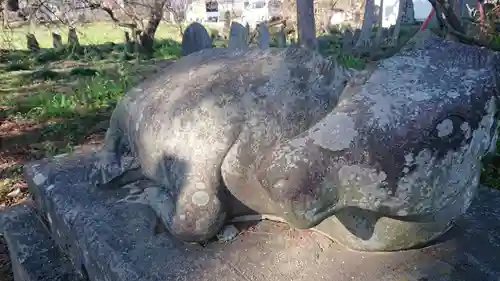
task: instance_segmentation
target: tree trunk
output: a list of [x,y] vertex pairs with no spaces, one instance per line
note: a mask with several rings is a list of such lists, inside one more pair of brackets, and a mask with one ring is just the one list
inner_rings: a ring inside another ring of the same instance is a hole
[[465,34],[465,30],[459,19],[453,10],[453,6],[451,5],[450,1],[446,0],[428,0],[432,5],[435,11],[435,15],[438,21],[442,32],[446,33],[446,38],[453,41],[461,40],[465,39],[468,42],[470,38],[464,38],[458,34]]
[[316,49],[316,36],[315,27],[314,8],[314,4],[313,0],[297,0],[297,14],[298,36],[299,44],[308,48],[312,49]]
[[374,0],[366,0],[364,12],[362,28],[361,29],[361,33],[357,42],[355,46],[356,51],[361,52],[366,52],[372,44],[371,40],[373,20],[374,8]]
[[287,26],[288,26],[293,29],[296,30],[297,22],[297,13],[296,0],[284,0],[283,3],[283,14],[286,19],[287,17]]
[[155,34],[162,19],[165,2],[164,0],[156,0],[154,5],[150,12],[151,13],[145,28],[140,34],[138,40],[139,38],[139,51],[144,55],[151,57],[154,51],[154,42]]
[[15,12],[19,10],[19,1],[17,0],[6,0],[5,7],[6,7],[8,11]]
[[398,17],[397,15],[396,23],[394,28],[394,32],[392,38],[392,45],[397,46],[398,44],[399,36],[401,28],[401,24],[402,20],[406,5],[406,0],[399,0]]
[[383,10],[384,4],[384,0],[380,0],[380,7],[377,22],[378,26],[376,35],[375,40],[375,46],[378,47],[381,45],[381,42],[383,30],[382,24],[383,18],[384,8]]

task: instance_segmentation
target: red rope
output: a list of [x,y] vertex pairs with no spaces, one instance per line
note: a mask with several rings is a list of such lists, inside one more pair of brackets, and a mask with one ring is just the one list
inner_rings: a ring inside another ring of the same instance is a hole
[[429,24],[431,19],[435,12],[434,8],[433,8],[426,19],[421,26],[419,30],[420,31],[424,31],[422,30],[426,29]]
[[[480,15],[479,19],[480,21],[481,26],[484,26],[484,21],[485,15],[483,6],[480,2],[479,0],[476,0],[477,5]],[[422,31],[427,28],[428,25],[431,19],[435,12],[434,8],[433,8],[426,19],[421,26],[419,30],[420,31]]]
[[477,7],[479,11],[480,15],[479,20],[482,27],[484,27],[485,23],[484,24],[485,16],[484,10],[483,6],[479,0],[475,1],[477,2]]

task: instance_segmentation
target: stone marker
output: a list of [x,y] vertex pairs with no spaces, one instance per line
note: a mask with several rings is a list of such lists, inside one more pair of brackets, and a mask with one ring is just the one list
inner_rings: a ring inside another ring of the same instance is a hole
[[77,14],[77,22],[82,23],[88,23],[89,21],[89,19],[87,19],[87,16],[85,12],[81,12]]
[[71,27],[70,26],[68,33],[68,46],[77,47],[80,45],[77,33],[75,28]]
[[248,48],[248,35],[249,37],[248,29],[239,23],[237,22],[232,22],[231,25],[229,37],[228,47],[232,49],[244,49]]
[[343,33],[342,42],[342,48],[344,53],[348,53],[352,51],[353,47],[353,36],[354,36],[351,29],[346,28]]
[[361,34],[361,30],[359,29],[355,29],[354,33],[353,34],[353,44],[352,42],[353,46],[358,40]]
[[260,214],[282,218],[296,228],[314,228],[350,248],[367,251],[386,251],[406,249],[426,244],[448,231],[454,221],[466,211],[478,185],[482,157],[488,150],[496,129],[496,66],[498,59],[491,51],[446,41],[432,35],[418,49],[401,53],[357,74],[344,90],[350,72],[310,50],[298,48],[276,49],[265,52],[254,50],[243,52],[226,49],[214,49],[181,59],[160,76],[147,81],[130,91],[118,105],[113,113],[103,149],[89,180],[103,188],[117,186],[145,177],[159,186],[149,197],[149,202],[170,233],[180,240],[189,242],[204,241],[215,236],[228,220]]
[[382,44],[386,44],[390,41],[391,37],[391,34],[389,28],[383,28],[382,33],[382,38],[381,42]]
[[269,30],[266,24],[259,24],[258,29],[258,45],[260,49],[268,49],[270,45],[270,35]]
[[126,44],[128,44],[132,41],[130,37],[130,35],[128,31],[124,31],[124,40]]
[[135,44],[133,40],[131,39],[130,34],[128,31],[124,31],[124,38],[125,48],[126,52],[134,52],[134,46]]
[[280,28],[280,29],[276,35],[277,45],[277,47],[282,48],[286,47],[286,41],[285,29],[283,25]]
[[181,50],[182,57],[199,51],[205,49],[212,48],[212,40],[204,26],[197,22],[193,22],[188,26],[184,32],[182,41]]
[[26,36],[27,44],[27,49],[33,52],[37,52],[41,49],[40,48],[39,44],[34,34],[30,33],[29,32]]
[[415,12],[414,5],[413,1],[406,1],[405,4],[404,10],[401,21],[402,24],[407,24],[407,25],[411,24],[415,24],[416,20],[415,19]]
[[64,48],[64,44],[62,42],[62,37],[58,34],[54,32],[52,32],[52,36],[53,48],[58,49]]
[[338,40],[337,35],[331,34],[326,34],[319,36],[316,41],[317,41],[316,47],[319,53],[323,55],[324,56],[331,56],[334,49],[332,48],[332,44],[334,44]]
[[136,28],[132,29],[134,34],[136,35],[134,36],[135,40],[141,36],[142,32],[142,30],[140,29],[134,29]]

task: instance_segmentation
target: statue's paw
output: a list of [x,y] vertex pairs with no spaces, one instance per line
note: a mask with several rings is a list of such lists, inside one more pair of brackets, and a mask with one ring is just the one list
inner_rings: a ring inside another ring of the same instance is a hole
[[178,239],[185,242],[205,242],[215,237],[220,231],[225,223],[226,215],[219,199],[214,196],[203,191],[194,192],[190,197],[190,201],[182,200],[175,202],[165,190],[161,188],[151,189],[148,195],[148,200],[150,205],[166,227],[169,232]]
[[89,181],[93,186],[101,187],[111,182],[115,178],[122,174],[123,171],[116,161],[110,160],[112,159],[110,155],[105,155],[102,153],[97,161],[92,166],[89,173]]
[[222,230],[225,219],[224,215],[218,215],[213,214],[211,215],[194,212],[195,213],[186,213],[173,216],[170,220],[168,227],[167,227],[171,233],[179,239],[185,242],[206,242],[215,237]]
[[98,186],[102,184],[102,176],[100,166],[98,163],[94,163],[90,169],[89,171],[88,180],[90,184],[94,186]]

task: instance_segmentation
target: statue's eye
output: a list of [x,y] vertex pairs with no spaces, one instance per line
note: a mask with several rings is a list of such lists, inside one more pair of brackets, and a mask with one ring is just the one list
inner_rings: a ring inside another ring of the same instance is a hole
[[432,137],[436,140],[436,145],[441,146],[448,148],[451,146],[455,147],[461,145],[463,141],[469,140],[471,132],[471,128],[464,117],[457,114],[452,114],[436,122],[432,133]]
[[287,180],[283,178],[281,179],[280,179],[276,181],[275,182],[273,186],[273,188],[280,189],[284,188],[286,184]]

